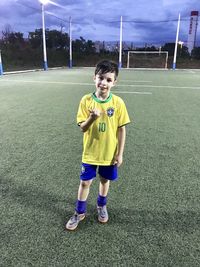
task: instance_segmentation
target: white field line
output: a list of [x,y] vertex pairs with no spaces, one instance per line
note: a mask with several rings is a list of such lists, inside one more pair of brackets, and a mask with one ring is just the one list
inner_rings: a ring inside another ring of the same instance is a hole
[[151,92],[138,92],[124,91],[112,91],[113,93],[120,94],[137,94],[146,95],[150,95],[153,93]]
[[122,71],[127,71],[125,70],[130,71],[136,71],[134,70],[141,71],[139,70],[143,71],[141,70],[154,71],[168,71],[171,69],[165,68],[124,68],[126,69],[122,69]]
[[192,70],[191,70],[186,71],[190,74],[196,74],[196,72]]
[[176,71],[184,71],[190,73],[191,72],[192,73],[196,73],[200,72],[200,69],[176,69]]
[[119,80],[119,84],[121,82],[126,82],[139,83],[152,83],[152,81],[148,81],[136,80]]
[[[75,85],[90,86],[94,86],[94,83],[85,83],[71,82],[53,81],[43,81],[29,80],[31,81],[25,80],[10,80],[2,79],[0,82],[13,82],[30,83],[48,84],[58,84]],[[124,84],[120,84],[119,87],[133,87],[150,88],[159,88],[184,89],[191,89],[200,90],[200,86],[196,87],[197,86],[181,86],[163,85],[146,85]]]
[[152,88],[167,88],[171,89],[169,88],[176,89],[195,89],[200,90],[200,86],[196,87],[190,86],[174,86],[168,85],[170,86],[166,85],[167,86],[163,85],[159,86],[160,85],[131,85],[129,84],[125,85],[121,85],[121,84],[118,86],[123,87],[137,87]]
[[91,86],[93,85],[94,87],[94,83],[86,83],[70,82],[54,81],[39,81],[33,80],[35,81],[31,80],[30,81],[26,80],[4,80],[4,79],[1,81],[10,82],[14,82],[29,83],[35,83],[50,84],[60,84],[75,85],[85,85],[89,86],[87,85]]

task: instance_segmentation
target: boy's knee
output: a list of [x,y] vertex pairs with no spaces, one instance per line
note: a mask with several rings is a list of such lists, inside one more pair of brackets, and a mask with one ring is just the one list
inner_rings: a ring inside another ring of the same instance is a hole
[[89,188],[92,182],[91,180],[87,181],[85,181],[81,180],[81,186],[84,188]]
[[100,176],[100,182],[103,184],[105,184],[109,182],[109,180],[104,178],[105,177]]

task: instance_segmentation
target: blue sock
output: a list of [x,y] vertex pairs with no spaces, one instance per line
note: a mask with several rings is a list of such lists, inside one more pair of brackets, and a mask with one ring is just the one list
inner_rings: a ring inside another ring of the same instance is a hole
[[75,209],[77,213],[82,214],[86,212],[86,207],[87,203],[88,202],[84,201],[77,200],[76,204],[76,208]]
[[103,207],[101,206],[105,206],[107,202],[107,197],[105,196],[98,195],[97,201],[97,205]]

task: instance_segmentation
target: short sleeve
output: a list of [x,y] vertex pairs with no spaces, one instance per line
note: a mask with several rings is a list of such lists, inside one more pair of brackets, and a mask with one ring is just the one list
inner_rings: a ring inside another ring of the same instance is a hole
[[123,100],[121,98],[119,104],[118,123],[118,127],[121,127],[131,122],[130,121],[130,120],[126,106]]
[[82,98],[80,102],[77,114],[77,124],[80,125],[80,123],[85,122],[88,117],[89,116],[87,107],[86,106],[86,102],[84,98]]

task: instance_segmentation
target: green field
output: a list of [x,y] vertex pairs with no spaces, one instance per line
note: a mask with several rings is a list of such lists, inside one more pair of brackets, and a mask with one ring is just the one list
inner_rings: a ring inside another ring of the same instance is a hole
[[94,181],[89,195],[87,216],[76,232],[67,232],[64,228],[66,220],[73,214],[78,189],[82,147],[82,134],[76,124],[76,114],[80,98],[85,94],[94,91],[93,76],[93,69],[54,70],[21,74],[5,75],[0,78],[0,252],[0,267],[46,266],[133,266],[200,267],[200,71],[191,70],[173,71],[146,71],[124,70],[120,72],[118,83],[113,91],[124,99],[132,122],[127,128],[127,139],[123,164],[119,171],[119,179],[111,184],[108,200],[109,222],[105,226],[97,223],[96,200],[98,189],[98,178]]

